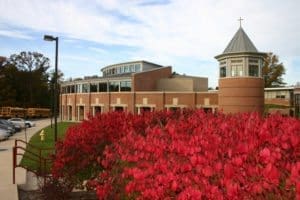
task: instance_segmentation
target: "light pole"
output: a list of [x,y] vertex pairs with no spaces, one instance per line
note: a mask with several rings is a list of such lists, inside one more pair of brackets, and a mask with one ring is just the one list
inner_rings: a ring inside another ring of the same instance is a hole
[[54,106],[54,140],[56,143],[57,139],[57,85],[58,67],[58,42],[59,38],[58,37],[54,37],[50,35],[44,35],[44,40],[47,41],[55,41],[55,48],[56,46],[55,55],[55,64],[54,81],[54,98],[53,102]]

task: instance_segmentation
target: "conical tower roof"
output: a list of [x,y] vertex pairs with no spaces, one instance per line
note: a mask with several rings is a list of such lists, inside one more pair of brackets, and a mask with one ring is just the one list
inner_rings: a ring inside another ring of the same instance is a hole
[[253,52],[257,53],[258,52],[256,48],[248,36],[242,28],[241,26],[225,49],[223,53],[224,54],[236,53],[243,52]]

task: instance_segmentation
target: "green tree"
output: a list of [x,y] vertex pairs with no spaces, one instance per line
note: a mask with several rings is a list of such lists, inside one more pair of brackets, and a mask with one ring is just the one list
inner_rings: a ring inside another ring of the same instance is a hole
[[41,54],[36,52],[22,52],[19,54],[14,54],[9,57],[0,67],[0,86],[0,106],[6,105],[7,106],[35,107],[50,107],[51,96],[50,79],[50,74],[48,70],[50,66],[49,63],[49,59]]
[[47,72],[50,66],[49,62],[49,58],[43,56],[43,54],[36,52],[27,52],[23,51],[18,54],[14,54],[9,57],[6,62],[6,65],[10,65],[14,66],[18,69],[19,73],[19,81],[23,84],[18,86],[17,90],[20,92],[19,96],[19,100],[23,102],[23,106],[35,106],[33,107],[40,106],[44,106],[49,105],[49,99],[45,98],[50,94],[48,81],[49,75]]
[[277,87],[285,85],[286,83],[283,82],[283,78],[282,77],[285,73],[285,68],[282,62],[279,63],[279,59],[278,56],[270,52],[270,53],[267,54],[267,56],[264,61],[264,65],[262,69],[263,76],[265,80],[265,87]]
[[17,100],[18,102],[18,93],[17,88],[19,87],[18,84],[20,83],[19,79],[19,75],[20,75],[18,70],[15,66],[11,65],[7,65],[3,66],[0,66],[0,106],[18,106]]

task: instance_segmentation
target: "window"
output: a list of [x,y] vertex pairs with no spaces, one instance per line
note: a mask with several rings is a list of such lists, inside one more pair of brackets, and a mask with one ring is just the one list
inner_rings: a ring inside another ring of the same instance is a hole
[[89,91],[89,84],[83,84],[82,87],[82,93],[88,93]]
[[109,84],[109,91],[114,92],[119,92],[119,82],[115,81],[111,82]]
[[180,111],[182,109],[179,107],[169,107],[169,111],[176,112]]
[[119,112],[123,112],[124,110],[124,108],[120,106],[116,106],[115,108],[114,106],[114,111]]
[[80,89],[79,91],[79,85],[75,85],[75,93],[79,93]]
[[90,88],[90,92],[98,92],[98,84],[96,83],[91,83]]
[[141,70],[141,65],[139,64],[135,64],[135,72],[140,72]]
[[124,72],[127,73],[129,72],[129,67],[127,66],[124,67]]
[[276,98],[279,99],[285,99],[285,95],[276,95]]
[[94,106],[94,116],[101,113],[101,107],[99,106]]
[[134,65],[130,65],[130,72],[134,72]]
[[151,107],[140,107],[140,112],[143,113],[147,112],[151,112]]
[[226,77],[226,67],[221,67],[220,70],[220,77]]
[[107,83],[105,82],[101,83],[99,83],[99,92],[107,92]]
[[241,65],[232,65],[231,68],[231,76],[243,76],[243,66]]
[[259,74],[258,71],[259,73],[258,66],[256,65],[249,65],[249,76],[253,76],[258,77],[259,75]]
[[75,93],[75,85],[71,85],[70,87],[69,85],[70,93]]
[[131,81],[121,81],[120,84],[120,91],[131,91]]

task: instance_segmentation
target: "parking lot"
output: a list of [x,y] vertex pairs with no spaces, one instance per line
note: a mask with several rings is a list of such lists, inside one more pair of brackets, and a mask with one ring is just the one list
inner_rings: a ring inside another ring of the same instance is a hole
[[[50,124],[50,119],[43,119],[39,120],[34,120],[34,121],[36,125],[33,127],[21,130],[22,131],[18,132],[11,136],[6,140],[0,142],[0,178],[1,176],[0,183],[0,187],[12,184],[12,147],[13,149],[15,139],[20,139],[25,141],[29,141],[31,137],[32,136],[38,131],[47,126]],[[24,173],[22,170],[17,170],[16,178],[17,182],[17,183],[21,183],[26,180],[23,179]],[[20,158],[17,160],[19,161],[22,159]]]

